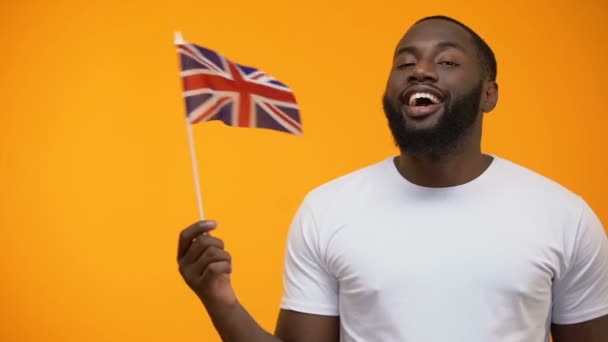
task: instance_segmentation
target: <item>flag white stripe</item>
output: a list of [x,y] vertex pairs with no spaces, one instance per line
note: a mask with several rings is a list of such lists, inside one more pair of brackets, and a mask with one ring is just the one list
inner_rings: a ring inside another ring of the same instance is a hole
[[208,75],[217,76],[228,79],[232,80],[232,78],[223,74],[219,74],[216,72],[211,70],[205,69],[199,68],[201,69],[193,69],[182,71],[180,72],[180,76],[183,77],[193,76],[198,75]]
[[265,102],[272,104],[275,106],[285,107],[298,110],[299,106],[295,103],[285,102],[276,100],[266,97],[259,95],[252,95],[255,99],[256,101]]

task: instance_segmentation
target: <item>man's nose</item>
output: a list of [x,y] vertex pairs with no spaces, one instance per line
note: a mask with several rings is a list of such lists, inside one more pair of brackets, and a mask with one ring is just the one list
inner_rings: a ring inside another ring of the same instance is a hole
[[431,61],[422,60],[417,62],[411,74],[408,79],[410,82],[415,81],[421,82],[428,81],[437,81],[438,76],[437,75],[437,71],[435,63]]

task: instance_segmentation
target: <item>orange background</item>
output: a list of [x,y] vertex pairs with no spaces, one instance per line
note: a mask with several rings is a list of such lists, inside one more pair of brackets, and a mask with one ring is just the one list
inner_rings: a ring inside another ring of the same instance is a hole
[[604,222],[608,222],[608,191],[605,132],[607,126],[604,81],[607,77],[605,28],[608,5],[600,1],[534,1],[434,4],[429,2],[365,1],[357,5],[350,1],[129,1],[110,0],[102,3],[66,1],[3,1],[0,5],[1,74],[0,149],[0,231],[0,341],[219,341],[200,303],[179,277],[175,259],[178,231],[198,219],[184,120],[184,111],[173,32],[180,29],[187,40],[212,48],[241,63],[259,67],[293,87],[301,107],[305,134],[301,137],[268,131],[230,128],[215,122],[194,126],[206,214],[221,223],[216,235],[224,239],[234,259],[234,285],[242,302],[264,327],[272,331],[280,301],[284,242],[290,220],[305,193],[325,181],[396,153],[380,106],[394,45],[413,21],[427,15],[444,14],[460,19],[479,32],[495,50],[499,67],[500,100],[497,109],[486,118],[484,150],[518,162],[553,179],[585,197]]

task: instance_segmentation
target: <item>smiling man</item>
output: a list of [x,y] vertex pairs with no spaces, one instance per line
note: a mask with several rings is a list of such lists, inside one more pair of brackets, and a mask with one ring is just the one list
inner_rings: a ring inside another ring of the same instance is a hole
[[398,44],[382,102],[391,131],[401,153],[320,186],[307,195],[296,214],[288,235],[281,309],[274,335],[263,330],[239,303],[230,283],[231,263],[223,242],[209,234],[216,224],[209,221],[197,222],[181,232],[178,254],[181,275],[203,303],[224,341],[336,342],[341,341],[431,342],[435,341],[496,342],[547,342],[552,334],[554,342],[608,342],[608,240],[598,217],[582,198],[549,179],[498,156],[481,153],[482,115],[493,110],[497,103],[496,62],[492,51],[476,33],[457,21],[444,17],[429,17],[414,24]]

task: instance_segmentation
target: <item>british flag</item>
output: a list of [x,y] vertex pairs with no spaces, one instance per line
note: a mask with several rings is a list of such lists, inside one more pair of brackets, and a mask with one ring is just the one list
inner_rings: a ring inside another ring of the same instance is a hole
[[302,134],[302,128],[299,109],[292,91],[289,87],[271,76],[256,68],[237,64],[217,52],[185,41],[178,36],[176,43],[181,65],[181,74],[188,121],[192,124],[213,120],[220,120],[229,126],[240,127],[265,128],[286,132],[298,135]]

